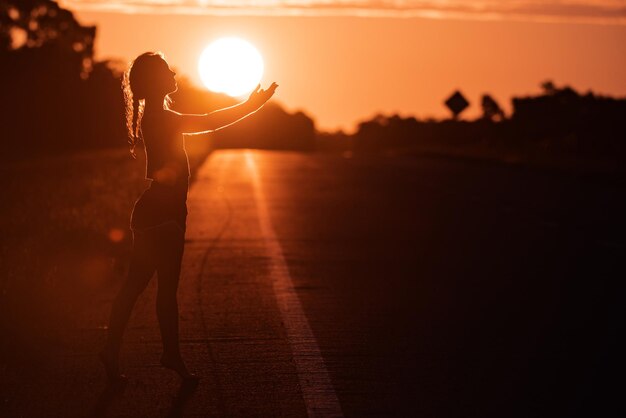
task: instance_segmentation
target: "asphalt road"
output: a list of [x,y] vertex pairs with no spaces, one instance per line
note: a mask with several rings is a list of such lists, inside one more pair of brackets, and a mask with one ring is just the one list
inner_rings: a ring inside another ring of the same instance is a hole
[[472,161],[435,158],[353,158],[257,151],[217,151],[204,163],[190,192],[187,241],[179,292],[182,348],[189,367],[203,377],[197,388],[181,386],[175,375],[157,366],[161,348],[154,307],[156,284],[154,280],[138,302],[125,339],[123,366],[130,380],[123,390],[106,389],[95,352],[101,341],[111,299],[103,298],[83,317],[83,327],[67,336],[66,345],[58,348],[55,363],[33,377],[8,373],[2,409],[13,416],[308,416],[498,417],[507,416],[621,416],[626,410],[623,403],[624,303],[626,204],[624,183],[609,178]]

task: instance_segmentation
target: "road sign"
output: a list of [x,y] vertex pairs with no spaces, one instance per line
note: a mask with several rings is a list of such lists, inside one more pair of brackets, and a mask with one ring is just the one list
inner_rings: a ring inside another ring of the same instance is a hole
[[459,114],[463,111],[469,106],[469,102],[467,100],[462,94],[461,92],[457,90],[445,101],[445,105],[450,109],[453,114],[453,118],[457,119]]

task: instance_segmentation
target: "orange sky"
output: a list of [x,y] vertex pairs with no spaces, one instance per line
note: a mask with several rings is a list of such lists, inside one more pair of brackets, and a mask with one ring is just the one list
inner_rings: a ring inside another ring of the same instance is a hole
[[[463,116],[474,117],[480,113],[479,101],[481,93],[490,92],[508,111],[510,96],[538,93],[541,80],[552,79],[557,85],[568,84],[584,92],[589,89],[606,94],[626,97],[626,25],[601,22],[581,24],[571,20],[550,23],[502,18],[487,20],[470,18],[368,17],[320,15],[282,16],[194,15],[141,12],[132,14],[75,8],[73,4],[67,4],[83,24],[98,24],[97,58],[119,57],[129,59],[146,50],[163,50],[173,66],[199,84],[197,60],[203,48],[211,41],[222,36],[241,36],[256,45],[265,59],[264,85],[276,80],[280,85],[276,98],[289,110],[302,109],[314,118],[319,129],[353,128],[355,123],[379,112],[407,115],[443,117],[449,114],[442,102],[456,87],[463,91],[472,104]],[[624,0],[608,0],[608,2],[625,4]]]

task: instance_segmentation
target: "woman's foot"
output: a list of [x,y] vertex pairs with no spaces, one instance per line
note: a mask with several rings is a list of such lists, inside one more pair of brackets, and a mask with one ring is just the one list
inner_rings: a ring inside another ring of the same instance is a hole
[[119,360],[118,356],[113,354],[109,352],[105,349],[99,353],[99,358],[103,365],[109,382],[123,382],[127,381],[127,377],[119,372]]
[[188,381],[196,381],[200,378],[194,374],[189,372],[182,358],[178,355],[172,355],[172,356],[164,354],[161,358],[161,365],[164,367],[172,370],[179,374],[182,379]]

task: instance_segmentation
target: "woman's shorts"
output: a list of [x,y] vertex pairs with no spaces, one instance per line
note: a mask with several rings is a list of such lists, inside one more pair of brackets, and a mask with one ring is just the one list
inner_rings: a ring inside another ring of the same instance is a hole
[[140,232],[169,222],[173,222],[185,232],[186,226],[187,209],[186,202],[188,187],[188,183],[173,186],[165,185],[153,181],[150,186],[146,189],[135,203],[131,217],[131,230]]

